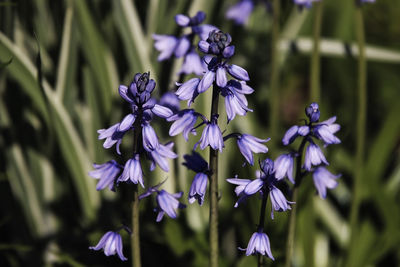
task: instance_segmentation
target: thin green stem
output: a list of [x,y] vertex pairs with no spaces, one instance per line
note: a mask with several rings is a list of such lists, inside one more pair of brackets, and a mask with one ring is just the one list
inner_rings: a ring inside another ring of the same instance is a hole
[[323,12],[323,1],[318,2],[313,2],[313,10],[314,14],[313,21],[313,48],[311,57],[310,72],[310,83],[311,87],[310,94],[310,98],[311,102],[315,102],[320,103],[320,37],[322,20]]
[[365,53],[365,46],[364,25],[361,5],[357,5],[355,12],[356,34],[359,52],[358,63],[358,102],[356,134],[356,150],[354,171],[353,194],[353,199],[350,214],[351,238],[351,244],[355,241],[357,233],[358,217],[358,211],[360,203],[360,183],[363,175],[365,144],[365,139],[367,103],[367,90],[366,86],[367,72]]
[[297,215],[297,209],[298,189],[302,181],[303,175],[301,171],[301,165],[303,156],[303,152],[305,145],[308,139],[304,137],[299,147],[298,151],[298,155],[296,159],[296,166],[295,183],[294,188],[292,193],[292,197],[291,201],[297,203],[292,206],[292,211],[291,209],[288,230],[286,249],[286,258],[285,267],[291,267],[294,249],[295,230]]
[[[132,230],[131,239],[132,261],[132,267],[141,267],[140,241],[139,220],[139,199],[138,186],[139,185],[135,184],[133,193],[132,214]],[[134,131],[133,150],[135,154],[140,152],[139,151],[142,138],[141,137],[142,129],[139,118],[134,125]]]
[[[218,151],[213,149],[210,147],[209,163],[210,165],[210,173],[209,177],[210,183],[210,206],[209,229],[210,255],[209,255],[211,267],[218,267],[218,256],[219,250],[218,235]],[[213,90],[211,110],[211,118],[218,113],[219,89],[214,83]]]
[[271,92],[270,103],[271,108],[270,115],[271,136],[272,140],[275,140],[277,136],[278,125],[279,107],[279,71],[279,51],[278,47],[280,28],[279,19],[280,21],[280,0],[273,0],[272,14],[273,20],[272,24],[271,43],[271,67],[270,88]]
[[[265,193],[263,196],[261,208],[260,212],[260,216],[258,228],[257,230],[259,231],[259,230],[264,228],[265,216],[266,207],[268,196],[269,195]],[[264,266],[264,257],[262,254],[258,253],[258,267],[260,267]]]

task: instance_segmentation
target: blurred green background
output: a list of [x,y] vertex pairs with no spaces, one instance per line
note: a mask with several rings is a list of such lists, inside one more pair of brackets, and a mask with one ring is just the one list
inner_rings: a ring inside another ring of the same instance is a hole
[[[194,15],[199,9],[207,13],[206,23],[213,24],[232,35],[236,53],[232,61],[248,70],[255,93],[247,99],[254,112],[236,119],[225,128],[229,131],[240,131],[264,138],[269,136],[269,95],[271,16],[263,4],[256,5],[247,25],[243,27],[235,25],[224,17],[227,8],[236,2],[203,0],[192,1],[72,0],[68,1],[32,0],[0,1],[0,266],[125,266],[130,264],[87,248],[97,243],[103,233],[130,222],[131,186],[119,186],[117,193],[95,191],[95,181],[87,175],[93,161],[99,163],[115,158],[122,164],[129,154],[129,141],[124,141],[122,148],[124,157],[119,157],[113,149],[105,151],[95,132],[121,120],[129,108],[118,95],[118,84],[128,84],[135,73],[149,71],[157,83],[156,95],[173,90],[181,60],[157,63],[158,52],[153,48],[152,34],[178,34],[181,30],[175,25],[174,16],[179,13]],[[357,53],[346,53],[345,47],[355,45],[354,2],[347,0],[324,0],[321,54],[321,120],[335,115],[342,128],[338,135],[343,144],[328,147],[326,155],[333,173],[342,173],[339,186],[329,192],[326,200],[321,200],[315,193],[311,177],[305,179],[300,192],[295,253],[295,266],[400,266],[400,157],[400,52],[399,1],[380,0],[363,8],[367,46],[368,74],[368,98],[365,167],[359,195],[360,211],[358,223],[351,228],[349,223],[354,169],[357,99]],[[141,201],[141,241],[143,266],[208,266],[208,201],[201,207],[194,203],[181,212],[177,221],[165,217],[161,223],[155,223],[154,198]],[[304,116],[304,108],[309,102],[309,75],[310,49],[306,44],[312,40],[312,10],[299,11],[290,0],[281,0],[281,18],[279,110],[279,135]],[[233,142],[228,141],[220,165],[220,214],[221,266],[254,266],[257,258],[245,256],[237,247],[245,248],[258,220],[260,200],[256,197],[234,210],[234,187],[223,180],[237,174],[242,178],[254,178],[255,167],[241,167],[244,160]],[[184,201],[187,205],[187,193],[194,174],[181,167],[183,153],[188,153],[200,136],[190,138],[190,143],[186,144],[181,136],[168,138],[168,124],[159,122],[158,126],[163,142],[174,139],[179,156],[171,173],[147,172],[146,185],[152,185],[168,177],[165,187],[171,191],[184,190]],[[289,213],[276,213],[273,222],[268,217],[266,229],[276,261],[267,260],[267,266],[283,266],[285,258],[285,246]],[[210,92],[204,97],[199,97],[195,107],[209,114]],[[285,149],[278,140],[273,140],[268,156],[274,158]],[[123,232],[125,256],[131,259],[129,237]],[[356,233],[352,243],[350,237],[352,232]],[[256,155],[262,159],[267,155]]]

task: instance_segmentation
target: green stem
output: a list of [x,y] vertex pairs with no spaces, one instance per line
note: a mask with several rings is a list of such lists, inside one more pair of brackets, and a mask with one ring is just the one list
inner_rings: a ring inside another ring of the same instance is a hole
[[[266,206],[268,197],[268,193],[267,195],[265,191],[265,193],[263,196],[261,208],[260,213],[260,218],[258,228],[257,230],[259,231],[259,230],[264,228],[265,216]],[[258,253],[258,267],[260,267],[264,266],[264,256]]]
[[279,61],[278,63],[279,55],[279,51],[278,47],[280,27],[279,23],[280,13],[280,0],[273,0],[273,15],[272,29],[271,38],[271,73],[270,88],[271,92],[270,105],[271,107],[270,116],[271,136],[272,140],[275,140],[277,136],[278,125],[279,107],[279,78]]
[[320,36],[322,23],[323,5],[323,1],[318,2],[314,2],[313,5],[314,16],[313,23],[313,48],[311,57],[310,72],[310,85],[311,83],[310,98],[311,102],[315,102],[320,103],[320,51],[319,53],[320,47]]
[[[210,267],[218,267],[218,253],[219,248],[218,239],[218,150],[215,150],[210,147],[209,163],[210,165],[210,173],[209,177],[210,183],[210,210],[209,225],[210,229],[209,231],[210,253]],[[211,118],[218,113],[219,89],[214,83],[213,90],[211,110]]]
[[296,159],[296,166],[295,183],[292,195],[291,201],[297,203],[292,206],[292,211],[291,209],[288,230],[286,249],[286,258],[285,267],[291,267],[294,249],[295,230],[297,215],[297,211],[298,189],[302,181],[303,176],[301,172],[301,167],[303,152],[307,139],[303,138],[298,150],[298,155]]
[[[131,239],[132,261],[132,267],[141,267],[140,241],[139,220],[139,201],[138,184],[135,184],[133,193],[132,214],[132,232]],[[142,129],[139,118],[134,125],[134,132],[133,151],[135,154],[140,152],[139,151],[142,138],[141,137]]]
[[358,211],[360,203],[360,184],[363,174],[365,143],[366,118],[367,106],[367,93],[366,82],[367,70],[365,54],[365,48],[364,25],[361,5],[357,5],[355,13],[356,33],[359,53],[358,62],[358,102],[356,134],[356,150],[354,172],[353,195],[353,199],[350,214],[351,238],[350,240],[351,244],[355,241],[358,222]]

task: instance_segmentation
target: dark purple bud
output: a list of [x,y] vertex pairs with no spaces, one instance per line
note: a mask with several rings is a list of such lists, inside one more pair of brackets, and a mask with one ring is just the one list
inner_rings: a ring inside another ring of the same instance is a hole
[[305,112],[311,123],[318,122],[320,117],[320,113],[318,104],[314,102],[315,103],[311,103],[305,110]]
[[268,158],[264,160],[265,161],[260,162],[260,167],[261,169],[267,176],[272,174],[274,171],[274,162],[270,159]]
[[231,45],[229,46],[228,46],[223,50],[222,54],[224,58],[229,58],[233,56],[235,51],[235,46]]

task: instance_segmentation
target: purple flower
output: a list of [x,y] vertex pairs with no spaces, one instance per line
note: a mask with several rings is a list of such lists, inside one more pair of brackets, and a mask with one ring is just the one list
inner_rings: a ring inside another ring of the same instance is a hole
[[293,0],[295,4],[299,6],[300,7],[311,8],[312,6],[312,2],[321,1],[319,0]]
[[192,105],[191,104],[199,93],[198,94],[197,88],[200,82],[200,79],[198,78],[192,78],[184,83],[179,85],[178,89],[175,94],[177,95],[180,100],[188,100],[188,106]]
[[289,153],[291,154],[283,154],[281,155],[275,160],[274,165],[275,179],[280,180],[287,176],[291,183],[294,184],[295,182],[293,176],[293,171],[294,159],[293,154]]
[[195,176],[191,185],[188,198],[189,203],[193,203],[197,200],[200,206],[203,204],[207,186],[208,178],[208,176],[204,173],[200,172],[195,175]]
[[314,133],[317,138],[321,140],[327,145],[333,144],[337,144],[341,143],[340,139],[334,135],[336,132],[340,130],[340,125],[336,123],[334,123],[336,120],[336,116],[334,116],[327,120],[320,123],[315,126]]
[[248,74],[246,70],[243,68],[239,66],[233,64],[228,66],[227,71],[228,71],[230,75],[239,80],[244,81],[249,81],[250,79]]
[[98,184],[97,182],[96,190],[101,190],[108,186],[110,190],[114,191],[114,183],[116,179],[122,168],[116,161],[112,160],[102,164],[92,164],[95,169],[95,170],[89,172],[89,175],[94,178],[99,180]]
[[153,39],[155,40],[155,44],[154,45],[156,49],[160,52],[161,52],[159,56],[158,57],[158,61],[162,61],[170,58],[174,52],[177,45],[179,41],[176,37],[169,35],[163,35],[153,34]]
[[207,70],[206,66],[204,62],[198,54],[192,49],[189,53],[187,53],[184,59],[184,61],[180,70],[178,74],[189,74],[194,73],[197,75],[202,75]]
[[178,98],[175,93],[169,92],[165,92],[167,93],[164,93],[159,102],[159,104],[170,109],[172,112],[174,114],[178,112],[180,108],[180,102]]
[[185,109],[172,116],[167,119],[169,121],[175,121],[171,126],[169,131],[169,135],[171,136],[175,136],[182,132],[184,137],[187,142],[189,133],[196,134],[196,131],[193,129],[199,115],[200,114],[196,113],[193,109]]
[[191,47],[191,45],[190,41],[187,36],[184,36],[179,39],[179,40],[176,47],[175,48],[175,55],[178,59],[179,58],[183,56],[186,55]]
[[257,253],[258,253],[262,255],[268,254],[267,255],[270,259],[274,260],[274,258],[271,251],[269,239],[267,235],[261,231],[259,232],[255,232],[251,237],[246,250],[246,256],[248,256]]
[[241,153],[245,158],[249,164],[254,165],[253,153],[266,153],[268,152],[268,148],[264,145],[261,143],[266,143],[271,139],[269,138],[265,139],[261,139],[248,134],[242,134],[237,137],[237,144]]
[[291,208],[290,204],[294,204],[294,202],[291,202],[287,200],[283,194],[278,188],[273,185],[271,185],[269,190],[269,194],[272,206],[271,213],[271,218],[274,219],[274,211],[282,212],[283,211],[290,210]]
[[118,182],[122,181],[127,181],[128,179],[135,184],[141,183],[140,184],[144,189],[143,179],[143,175],[141,166],[139,158],[139,154],[135,154],[133,158],[129,159],[126,163],[124,167],[124,170],[121,175],[118,179]]
[[170,217],[174,219],[177,217],[176,209],[181,208],[185,208],[186,206],[178,201],[178,199],[182,197],[183,193],[183,192],[172,194],[169,193],[164,190],[163,190],[156,192],[158,193],[156,199],[158,206],[156,210],[158,211],[157,219],[156,220],[157,222],[161,221],[165,213]]
[[206,91],[213,83],[215,79],[216,74],[215,71],[211,70],[210,70],[205,73],[205,74],[198,85],[197,90],[198,93],[202,93]]
[[221,131],[217,123],[216,122],[216,118],[215,118],[210,122],[208,122],[203,130],[202,135],[199,141],[200,145],[200,147],[203,151],[209,144],[211,148],[215,150],[219,150],[221,154],[224,144],[224,143]]
[[311,171],[311,169],[312,165],[317,166],[324,162],[325,165],[329,165],[323,153],[319,147],[319,146],[315,144],[312,142],[311,141],[306,150],[304,164],[303,168],[304,167],[307,171]]
[[163,171],[167,172],[169,171],[168,157],[170,159],[176,158],[178,155],[173,152],[172,149],[174,145],[174,142],[170,142],[165,145],[159,144],[159,146],[157,149],[150,151],[150,157],[152,161],[151,170],[154,170],[155,166],[156,162]]
[[123,249],[122,244],[122,239],[119,233],[111,231],[110,231],[103,235],[103,236],[100,240],[97,245],[93,247],[89,247],[89,249],[96,250],[104,249],[104,254],[107,256],[114,255],[117,253],[119,257],[122,261],[126,261],[128,259],[124,257],[122,249]]
[[291,127],[286,131],[286,132],[282,140],[283,145],[288,145],[294,141],[298,135],[298,132],[299,126],[295,125]]
[[320,118],[320,114],[319,107],[317,103],[313,102],[305,109],[305,112],[311,123],[318,122],[319,118]]
[[254,5],[253,1],[249,0],[241,0],[236,4],[230,7],[227,11],[225,15],[227,19],[235,20],[234,21],[237,25],[242,25],[247,23],[249,17],[253,10],[254,6]]
[[240,203],[244,201],[249,197],[248,195],[244,193],[244,190],[246,187],[251,181],[250,179],[240,179],[236,177],[234,178],[225,179],[229,182],[229,183],[237,185],[235,188],[235,192],[236,194],[239,198],[237,202],[235,203],[234,207],[237,208]]
[[151,152],[158,149],[159,145],[158,137],[157,136],[154,130],[149,124],[146,124],[142,126],[143,146],[146,151]]
[[209,36],[209,34],[213,31],[217,31],[218,29],[218,28],[212,25],[206,24],[201,24],[203,25],[196,26],[192,28],[194,33],[196,33],[199,37],[202,40],[206,40]]
[[327,188],[331,189],[335,188],[338,184],[339,183],[335,180],[341,176],[342,175],[335,175],[329,172],[326,168],[322,167],[317,167],[319,168],[316,168],[313,174],[313,180],[316,188],[320,197],[324,199],[325,197],[326,199],[327,189],[326,191]]
[[362,3],[375,3],[376,0],[359,0],[361,4]]
[[221,93],[225,98],[225,107],[226,109],[228,122],[232,120],[233,120],[236,115],[237,114],[242,116],[246,115],[247,111],[254,111],[247,107],[248,103],[246,98],[244,94],[241,94],[239,90],[236,90],[236,88],[232,86],[227,86],[223,88],[221,88]]
[[116,149],[118,154],[121,154],[120,151],[119,147],[122,141],[122,139],[125,133],[125,131],[119,131],[120,123],[117,123],[107,129],[101,129],[97,131],[99,135],[98,138],[99,140],[104,139],[106,139],[103,144],[103,147],[107,149],[111,147],[115,144],[116,144]]

